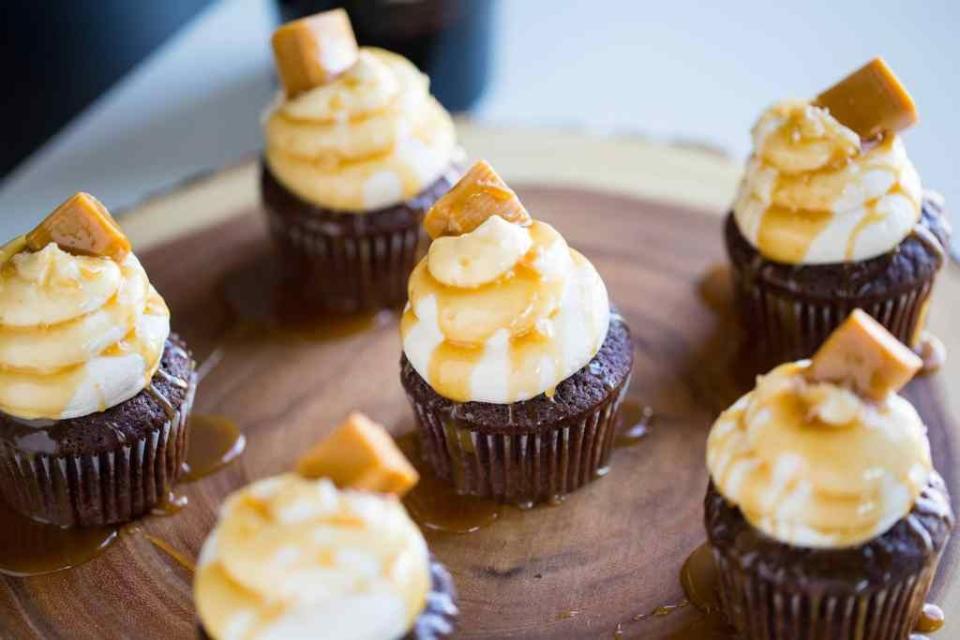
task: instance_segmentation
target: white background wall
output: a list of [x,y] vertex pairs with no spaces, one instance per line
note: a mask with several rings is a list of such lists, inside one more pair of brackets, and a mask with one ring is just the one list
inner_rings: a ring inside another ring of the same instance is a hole
[[[960,123],[955,107],[960,103],[960,2],[945,0],[808,0],[790,3],[732,0],[718,2],[619,0],[500,0],[492,83],[475,117],[499,124],[573,127],[714,145],[741,157],[749,150],[749,126],[765,105],[779,98],[810,96],[875,55],[883,54],[916,97],[923,121],[906,135],[907,146],[927,185],[942,191],[960,209],[959,159]],[[273,18],[272,0],[225,0],[204,13],[0,184],[0,239],[26,228],[71,192],[82,189],[98,194],[111,208],[121,208],[186,177],[255,152],[259,144],[258,115],[274,91],[268,38]]]

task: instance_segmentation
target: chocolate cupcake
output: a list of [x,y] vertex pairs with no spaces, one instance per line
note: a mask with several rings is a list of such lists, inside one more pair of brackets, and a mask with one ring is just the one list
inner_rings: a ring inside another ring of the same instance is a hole
[[395,496],[351,490],[338,490],[329,479],[311,480],[290,474],[258,481],[230,496],[220,511],[219,521],[202,548],[194,583],[194,594],[203,634],[215,640],[230,638],[353,638],[357,640],[401,639],[428,640],[452,637],[458,612],[452,580],[445,568],[430,556],[425,540]]
[[401,380],[415,412],[425,456],[438,476],[452,483],[459,492],[527,505],[566,494],[604,473],[608,465],[618,409],[628,387],[633,359],[630,333],[623,319],[611,309],[604,283],[588,259],[568,247],[563,237],[547,223],[532,220],[517,198],[486,163],[480,162],[428,212],[424,226],[434,239],[428,254],[410,276],[409,301],[401,322],[403,345]]
[[907,345],[917,348],[935,279],[946,260],[950,229],[939,197],[922,190],[920,179],[896,132],[916,120],[911,99],[879,58],[811,101],[779,102],[764,113],[753,129],[754,150],[725,229],[726,246],[733,266],[735,288],[745,326],[769,364],[809,357],[853,309],[862,308]]
[[358,48],[346,12],[335,10],[285,24],[272,37],[277,66],[285,91],[270,108],[264,119],[266,146],[262,165],[261,186],[264,206],[287,286],[295,287],[306,305],[345,312],[399,305],[404,301],[406,280],[417,259],[421,243],[420,225],[427,208],[456,181],[462,152],[457,145],[452,119],[429,93],[427,77],[401,56],[376,48]]
[[812,360],[781,365],[759,380],[756,388],[719,417],[708,438],[707,459],[711,480],[705,502],[705,527],[719,574],[720,594],[725,614],[743,638],[771,640],[899,640],[907,637],[917,621],[954,523],[946,486],[933,468],[924,425],[914,408],[895,392],[921,367],[920,359],[862,311],[857,311],[828,340]]
[[128,241],[101,203],[88,194],[77,194],[58,208],[33,232],[6,245],[0,270],[0,492],[9,505],[31,518],[63,526],[92,526],[130,521],[165,499],[181,471],[187,444],[187,421],[196,385],[193,361],[181,340],[170,333],[169,311],[131,250]]

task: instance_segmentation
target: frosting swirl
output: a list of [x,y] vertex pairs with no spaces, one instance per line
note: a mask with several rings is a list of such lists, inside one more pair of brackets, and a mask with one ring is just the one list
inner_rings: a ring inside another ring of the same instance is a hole
[[130,253],[121,264],[107,258],[70,255],[51,243],[39,252],[20,252],[0,267],[0,411],[24,419],[68,419],[101,411],[130,399],[144,389],[158,369],[166,340],[170,332],[168,308],[150,283],[137,258]]
[[557,385],[589,363],[604,343],[611,319],[606,287],[591,262],[569,247],[563,237],[551,226],[538,220],[525,227],[493,215],[467,235],[438,237],[431,245],[428,256],[417,265],[409,281],[409,300],[401,325],[404,352],[414,369],[441,395],[459,402],[473,401],[506,404],[553,392]]
[[425,540],[396,497],[353,491],[338,491],[328,479],[313,481],[289,474],[258,481],[230,496],[221,509],[219,521],[202,548],[193,587],[198,614],[207,633],[217,640],[256,640],[325,637],[359,640],[399,639],[405,635],[424,608],[430,586],[429,557]]
[[332,81],[288,100],[280,96],[265,116],[266,160],[270,169],[281,183],[304,200],[336,210],[360,212],[389,206],[413,197],[439,178],[459,155],[452,119],[428,91],[429,81],[414,65],[401,56],[377,48],[362,48],[356,64]]
[[925,427],[912,404],[893,392],[880,402],[870,402],[835,384],[808,381],[804,373],[810,361],[781,365],[759,380],[756,388],[723,413],[712,427],[707,443],[707,467],[719,494],[738,507],[751,525],[780,542],[802,547],[835,548],[859,545],[884,533],[911,510],[933,470]]
[[921,216],[922,189],[920,179],[897,134],[889,133],[882,139],[863,144],[858,135],[832,117],[827,110],[802,101],[784,101],[765,111],[753,129],[754,152],[748,163],[733,209],[739,229],[752,245],[767,259],[788,264],[822,264],[865,260],[893,250],[911,231]]

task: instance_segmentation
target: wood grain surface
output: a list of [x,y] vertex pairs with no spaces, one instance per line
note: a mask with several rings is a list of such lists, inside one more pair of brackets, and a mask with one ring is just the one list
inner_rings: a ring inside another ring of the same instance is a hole
[[[723,259],[719,217],[689,208],[575,189],[518,185],[517,190],[533,215],[554,224],[572,244],[596,264],[633,331],[637,355],[630,401],[653,407],[650,434],[636,446],[615,450],[610,473],[556,506],[524,511],[508,509],[500,520],[472,534],[427,533],[431,548],[451,569],[461,596],[460,638],[613,638],[619,623],[624,638],[675,638],[698,614],[689,606],[667,616],[634,620],[658,606],[683,601],[678,574],[686,555],[703,541],[701,502],[706,483],[703,443],[711,421],[744,387],[729,361],[737,338],[729,318],[704,301],[698,289],[704,275]],[[290,469],[299,452],[325,434],[350,410],[359,409],[388,425],[397,435],[413,428],[412,416],[397,376],[400,345],[395,314],[382,314],[364,331],[334,338],[240,326],[222,296],[223,283],[263,262],[266,250],[265,229],[252,205],[218,225],[149,249],[140,257],[172,310],[174,328],[188,340],[200,361],[212,356],[217,362],[200,385],[196,411],[228,415],[239,423],[249,441],[242,459],[217,474],[177,489],[191,500],[189,507],[170,517],[150,517],[127,529],[115,545],[87,565],[51,576],[0,580],[0,638],[196,638],[190,572],[150,542],[147,533],[194,559],[215,518],[215,510],[228,492],[256,478]],[[954,496],[960,495],[955,463],[958,443],[943,396],[949,378],[943,374],[914,381],[908,391],[929,426],[936,461]],[[935,599],[955,601],[956,544],[942,566]],[[957,286],[941,286],[935,314],[960,304]],[[943,638],[960,623],[949,620]],[[956,397],[958,380],[952,378],[949,391]]]

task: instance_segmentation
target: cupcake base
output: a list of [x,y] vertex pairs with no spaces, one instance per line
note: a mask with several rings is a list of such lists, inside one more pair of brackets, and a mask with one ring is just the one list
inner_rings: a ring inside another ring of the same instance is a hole
[[195,365],[183,342],[172,335],[166,345],[160,368],[148,388],[126,402],[99,413],[63,421],[24,421],[0,414],[0,494],[11,507],[33,519],[62,526],[99,526],[130,521],[167,499],[170,490],[180,474],[187,447],[189,413],[192,406],[196,385]]
[[935,472],[910,514],[896,523],[889,531],[861,546],[841,549],[815,549],[794,547],[775,541],[753,528],[737,508],[731,505],[710,485],[705,501],[705,522],[709,541],[719,573],[720,593],[725,615],[743,639],[755,640],[901,640],[908,637],[919,617],[954,521],[943,480]]
[[422,220],[429,207],[459,179],[459,168],[454,166],[419,194],[397,205],[365,212],[348,212],[329,209],[306,202],[280,184],[265,162],[261,159],[261,192],[271,234],[278,251],[285,288],[295,290],[304,304],[317,309],[347,313],[401,305],[406,299],[408,278],[422,250]]
[[726,245],[733,267],[734,287],[745,329],[756,342],[762,364],[768,367],[784,362],[810,357],[829,335],[855,309],[860,308],[875,318],[905,344],[916,346],[925,321],[926,311],[936,275],[945,263],[950,234],[950,228],[938,197],[930,195],[923,201],[922,216],[912,233],[891,252],[865,261],[822,265],[787,265],[764,259],[741,233],[731,213],[725,224]]
[[503,405],[476,402],[458,403],[438,395],[403,356],[401,363],[401,379],[416,416],[425,457],[437,475],[453,485],[459,493],[492,498],[500,501],[526,506],[567,494],[606,473],[617,423],[618,410],[627,390],[633,362],[633,350],[629,331],[623,319],[614,312],[607,337],[599,352],[588,365],[559,385],[551,399],[543,395],[526,401]]

